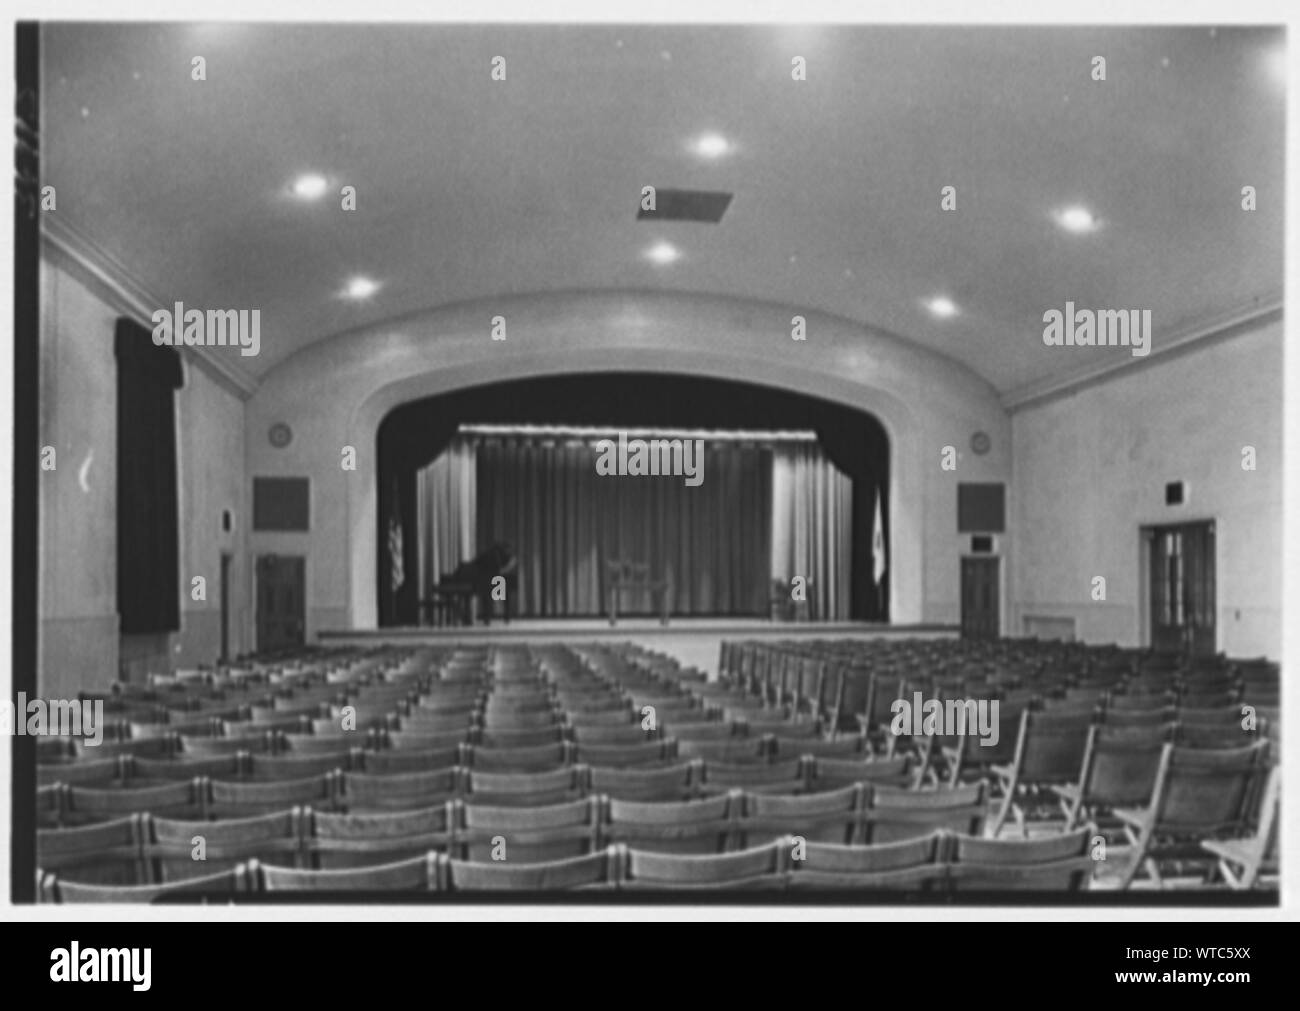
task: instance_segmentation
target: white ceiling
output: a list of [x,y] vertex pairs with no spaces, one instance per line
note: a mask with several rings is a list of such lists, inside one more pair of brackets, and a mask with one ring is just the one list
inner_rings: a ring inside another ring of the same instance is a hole
[[[1284,94],[1271,62],[1284,40],[1281,31],[1222,28],[916,28],[167,25],[46,24],[43,29],[42,176],[58,190],[58,215],[121,262],[162,304],[262,309],[262,356],[240,361],[260,374],[311,342],[398,314],[466,299],[539,290],[632,288],[747,296],[811,307],[885,329],[960,360],[1006,392],[1086,366],[1096,349],[1046,349],[1042,313],[1072,299],[1080,308],[1151,308],[1157,341],[1248,305],[1281,297]],[[641,186],[733,190],[733,205],[719,225],[636,221]],[[337,196],[306,204],[287,193],[292,179],[307,170],[358,188],[358,211],[342,212]],[[1066,234],[1051,213],[1073,202],[1087,205],[1102,223],[1091,235]],[[685,146],[704,129],[718,130],[736,146],[732,155],[704,163]],[[336,292],[355,273],[381,280],[384,288],[367,302],[345,302]],[[683,259],[665,268],[647,262],[643,250],[661,237],[679,246]],[[961,308],[952,319],[935,319],[922,303],[944,293]],[[957,187],[957,211],[939,210],[940,187]],[[790,80],[791,55],[808,59],[807,82]],[[1257,187],[1259,210],[1241,210],[1241,186]],[[191,57],[206,58],[207,81],[190,81]],[[1107,82],[1090,80],[1093,56],[1107,58]],[[506,57],[507,82],[490,80],[490,60]]]

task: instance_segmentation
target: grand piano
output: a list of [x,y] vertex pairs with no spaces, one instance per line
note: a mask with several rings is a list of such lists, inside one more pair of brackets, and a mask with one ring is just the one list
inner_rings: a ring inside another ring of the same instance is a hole
[[428,596],[420,601],[421,623],[439,626],[454,625],[473,626],[480,618],[489,625],[497,602],[492,599],[492,582],[498,576],[505,578],[504,621],[508,622],[513,613],[517,582],[517,559],[510,544],[498,541],[472,559],[463,563],[450,573],[444,575],[430,588]]

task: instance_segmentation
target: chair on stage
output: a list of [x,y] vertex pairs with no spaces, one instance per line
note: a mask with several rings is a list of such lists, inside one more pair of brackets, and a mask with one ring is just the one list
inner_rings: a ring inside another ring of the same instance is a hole
[[657,597],[657,606],[661,625],[668,625],[672,585],[669,579],[652,579],[649,574],[649,564],[612,559],[607,561],[608,580],[607,587],[608,613],[611,626],[617,624],[620,596],[624,592],[647,592]]

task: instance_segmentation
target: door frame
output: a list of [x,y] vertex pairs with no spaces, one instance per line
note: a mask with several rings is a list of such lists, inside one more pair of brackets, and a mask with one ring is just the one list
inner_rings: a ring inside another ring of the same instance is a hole
[[992,638],[997,639],[1003,637],[1004,621],[1006,611],[1003,596],[1005,585],[1005,567],[1001,553],[973,554],[969,552],[963,552],[959,557],[959,606],[958,625],[964,638],[965,622],[964,607],[965,597],[962,577],[966,560],[986,561],[996,563],[996,590],[993,597],[997,612],[997,620],[994,627]]
[[1221,613],[1220,603],[1224,597],[1221,551],[1223,524],[1217,515],[1197,515],[1175,520],[1165,519],[1139,523],[1137,532],[1138,550],[1138,641],[1141,647],[1151,649],[1153,642],[1153,634],[1151,606],[1151,579],[1150,575],[1152,543],[1156,529],[1185,526],[1211,525],[1214,545],[1213,553],[1215,598],[1213,603],[1214,625],[1214,653],[1222,652]]
[[260,613],[260,562],[263,557],[301,558],[303,563],[303,590],[302,597],[303,619],[303,644],[306,645],[309,639],[308,633],[307,616],[309,611],[307,595],[310,583],[309,558],[306,552],[281,551],[264,549],[253,551],[251,556],[252,562],[250,566],[252,583],[251,600],[252,606],[251,621],[254,652],[262,652]]

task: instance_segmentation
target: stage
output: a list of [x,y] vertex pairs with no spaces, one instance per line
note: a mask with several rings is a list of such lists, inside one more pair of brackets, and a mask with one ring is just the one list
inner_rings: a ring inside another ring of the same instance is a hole
[[450,627],[407,626],[366,630],[321,630],[317,638],[322,645],[372,644],[389,642],[407,645],[498,642],[505,643],[552,642],[638,642],[676,657],[685,665],[697,667],[716,677],[721,641],[729,639],[768,640],[954,638],[960,633],[957,626],[934,624],[893,624],[862,622],[775,622],[759,618],[678,618],[665,625],[650,617],[621,618],[615,627],[605,619],[523,619],[504,624]]

